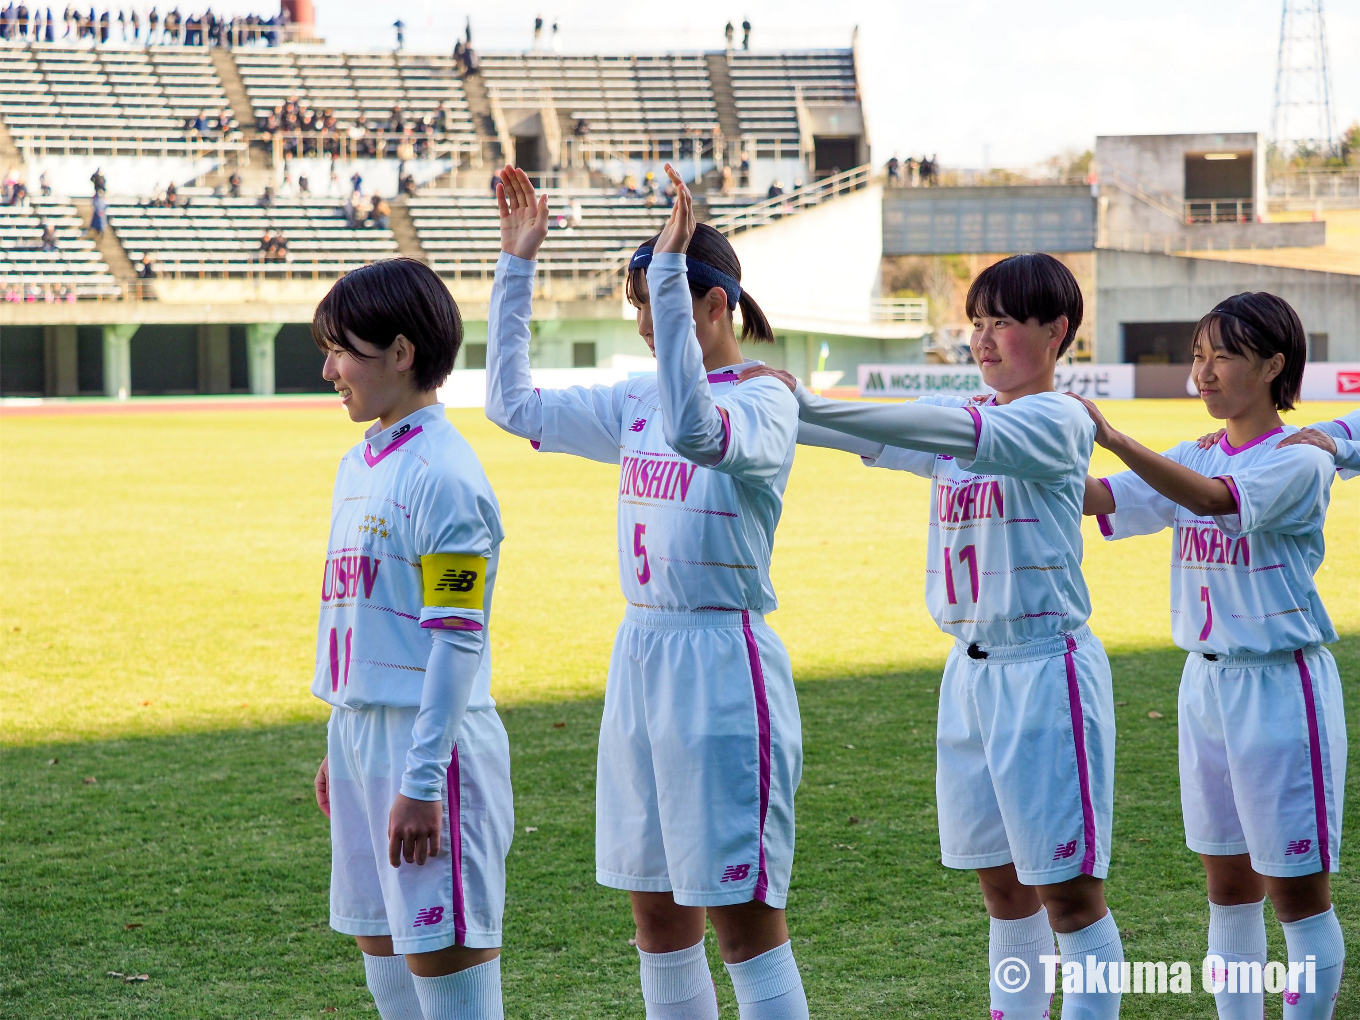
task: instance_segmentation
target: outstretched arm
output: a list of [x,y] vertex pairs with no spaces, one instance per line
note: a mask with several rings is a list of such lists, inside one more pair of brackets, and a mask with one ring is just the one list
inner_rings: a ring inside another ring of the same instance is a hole
[[[1095,442],[1114,453],[1136,474],[1159,494],[1194,513],[1209,516],[1237,514],[1239,500],[1224,480],[1204,476],[1150,449],[1112,428],[1095,405],[1084,397],[1068,393],[1083,404],[1097,427]],[[1114,509],[1112,497],[1110,510],[1095,510],[1094,513],[1108,513]],[[1088,479],[1087,500],[1092,499],[1092,490]]]
[[510,433],[536,442],[542,439],[543,419],[542,401],[532,385],[529,356],[530,327],[536,256],[547,232],[548,208],[546,197],[537,198],[525,172],[506,166],[497,189],[502,248],[492,289],[488,322],[486,416]]

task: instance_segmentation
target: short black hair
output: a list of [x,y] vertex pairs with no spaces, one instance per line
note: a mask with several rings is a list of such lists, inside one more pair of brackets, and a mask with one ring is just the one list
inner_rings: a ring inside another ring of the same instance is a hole
[[395,258],[379,261],[352,271],[338,279],[317,307],[312,324],[313,341],[324,351],[337,346],[357,356],[364,356],[353,346],[349,333],[385,351],[399,335],[405,336],[415,348],[413,381],[422,392],[436,389],[449,375],[463,339],[463,326],[459,309],[442,280],[428,266],[411,258]]
[[[705,264],[726,274],[740,283],[742,274],[739,260],[730,242],[721,232],[706,223],[698,223],[686,250],[686,257]],[[743,286],[738,302],[743,318],[742,340],[774,343],[775,336],[766,316]],[[635,306],[642,306],[640,282],[645,279],[645,269],[637,268],[627,271],[625,281],[625,296]],[[690,281],[689,286],[693,297],[703,297],[711,289]],[[642,243],[653,248],[660,238],[659,233]]]
[[1299,397],[1307,354],[1307,340],[1300,318],[1288,302],[1268,292],[1242,292],[1222,301],[1196,323],[1191,348],[1197,347],[1214,324],[1224,350],[1240,355],[1250,352],[1263,360],[1268,360],[1278,353],[1284,356],[1284,368],[1271,383],[1271,394],[1277,410],[1291,410]]
[[966,313],[970,320],[980,315],[997,317],[1004,316],[1027,323],[1032,317],[1042,324],[1051,323],[1061,316],[1067,316],[1068,328],[1057,354],[1060,358],[1072,344],[1083,317],[1084,304],[1080,288],[1070,270],[1060,261],[1045,253],[1026,253],[1008,257],[983,270],[970,285],[966,300]]

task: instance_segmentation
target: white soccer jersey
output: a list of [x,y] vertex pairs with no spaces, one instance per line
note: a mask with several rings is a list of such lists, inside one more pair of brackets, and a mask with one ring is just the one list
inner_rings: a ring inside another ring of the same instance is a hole
[[[497,500],[473,450],[446,417],[442,403],[420,409],[387,430],[375,424],[341,461],[334,490],[331,528],[321,590],[321,606],[313,694],[333,705],[356,709],[368,706],[419,707],[431,649],[431,629],[475,630],[487,627],[503,530]],[[489,641],[484,643],[468,711],[491,708]]]
[[1114,497],[1116,513],[1099,517],[1102,534],[1110,540],[1174,528],[1171,561],[1171,607],[1173,640],[1186,651],[1221,655],[1264,654],[1338,640],[1313,579],[1324,557],[1323,529],[1333,475],[1333,460],[1324,451],[1305,445],[1276,448],[1279,440],[1300,430],[1284,425],[1236,448],[1225,437],[1207,451],[1194,442],[1181,442],[1163,455],[1203,475],[1224,479],[1234,491],[1240,513],[1206,518],[1164,498],[1130,470],[1103,480]]
[[1337,450],[1334,460],[1338,471],[1343,479],[1353,478],[1360,474],[1360,410],[1356,410],[1336,419],[1317,423],[1309,427],[1322,431],[1332,437],[1336,444]]
[[[487,414],[543,451],[567,453],[621,466],[618,494],[618,544],[621,586],[630,605],[660,611],[741,610],[770,613],[778,607],[769,572],[774,536],[796,445],[797,405],[786,386],[772,378],[759,378],[737,385],[738,374],[753,361],[707,374],[707,385],[723,419],[725,449],[713,467],[700,466],[677,453],[666,439],[657,377],[651,373],[615,385],[540,391],[537,402],[528,396],[528,354],[498,357],[498,368],[488,379]],[[527,344],[534,263],[501,254],[491,314],[495,345]]]
[[1081,569],[1083,550],[1081,523],[1084,482],[1093,444],[1094,424],[1079,401],[1054,392],[1025,396],[1005,405],[979,405],[965,398],[944,395],[921,397],[920,403],[967,408],[976,415],[977,455],[971,462],[889,446],[876,458],[864,458],[872,466],[908,471],[932,479],[926,591],[928,610],[941,629],[962,641],[985,647],[1035,642],[1078,630],[1090,616],[1090,597]]

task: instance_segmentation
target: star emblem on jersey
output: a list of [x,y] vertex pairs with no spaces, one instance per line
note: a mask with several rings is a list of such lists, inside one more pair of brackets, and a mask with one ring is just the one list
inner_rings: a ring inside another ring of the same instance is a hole
[[628,430],[635,433],[641,432],[645,426],[646,422],[646,418],[637,418],[632,424]]
[[388,522],[386,518],[375,515],[364,515],[362,522],[357,530],[361,534],[367,533],[385,539],[390,537],[391,533],[387,527]]
[[444,910],[443,906],[433,906],[420,909],[416,915],[413,927],[439,924],[443,918]]

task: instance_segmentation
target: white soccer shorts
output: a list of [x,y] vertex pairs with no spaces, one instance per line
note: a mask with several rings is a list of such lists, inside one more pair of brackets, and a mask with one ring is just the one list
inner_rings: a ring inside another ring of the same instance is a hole
[[794,854],[794,795],[802,773],[801,726],[789,658],[777,636],[756,612],[655,613],[630,607],[615,640],[606,692],[598,756],[596,854],[598,883],[609,887],[640,892],[671,892],[679,905],[706,907],[760,901],[777,908],[785,907]]
[[1255,872],[1281,878],[1338,870],[1347,746],[1342,690],[1335,660],[1325,647],[1316,645],[1299,651],[1208,657],[1194,652],[1186,658],[1179,695],[1179,765],[1187,847],[1198,853],[1212,855],[1248,854]]
[[372,706],[362,709],[333,708],[328,731],[332,848],[331,927],[344,934],[360,936],[390,935],[397,954],[429,952],[457,945],[478,948],[500,947],[505,893],[505,862],[514,829],[508,738],[495,709],[468,712],[460,729],[443,796],[440,854],[421,865],[403,861],[394,869],[388,859],[388,818],[400,786],[418,709]]
[[937,801],[943,865],[969,870],[1014,864],[1020,882],[1027,885],[1054,884],[1085,874],[1104,879],[1108,873],[1112,829],[1115,728],[1110,668],[1103,648],[1087,626],[1071,634],[1032,644],[981,649],[987,658],[971,658],[961,643],[949,653],[941,686],[937,736]]

